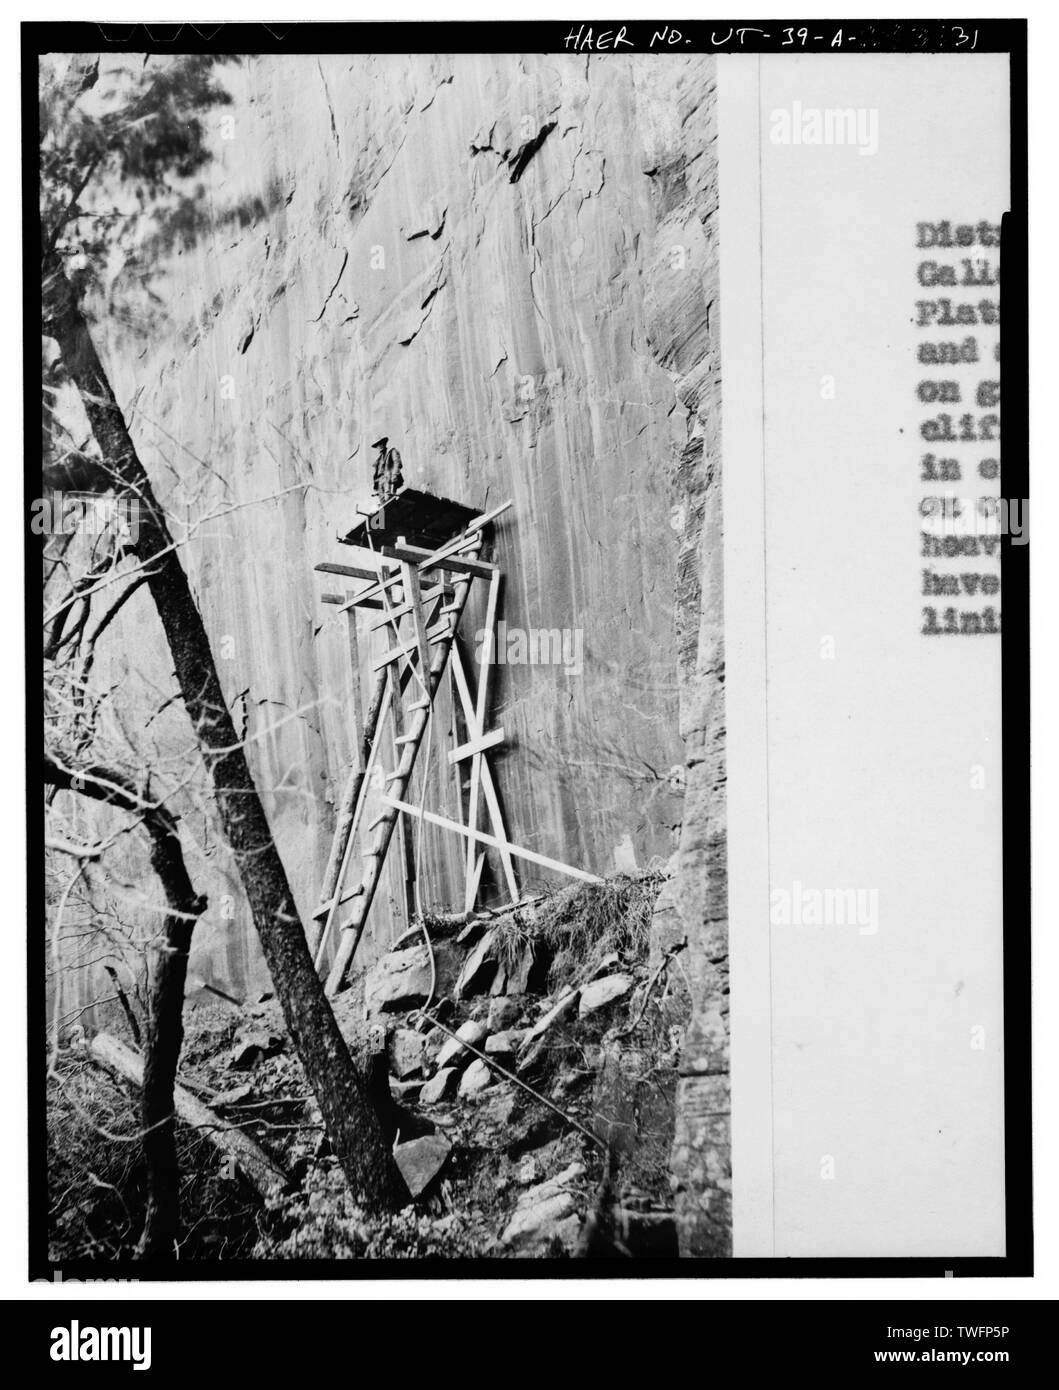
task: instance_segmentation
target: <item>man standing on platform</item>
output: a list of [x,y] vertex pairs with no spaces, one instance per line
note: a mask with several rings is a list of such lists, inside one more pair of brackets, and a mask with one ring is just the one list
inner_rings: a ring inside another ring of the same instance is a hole
[[383,436],[371,446],[378,451],[373,466],[373,490],[384,505],[403,485],[401,457],[397,449],[388,447],[388,436]]

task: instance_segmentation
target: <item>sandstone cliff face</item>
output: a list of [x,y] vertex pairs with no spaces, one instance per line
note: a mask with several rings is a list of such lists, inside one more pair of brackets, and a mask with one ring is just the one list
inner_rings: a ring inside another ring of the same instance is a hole
[[[403,451],[406,483],[484,508],[512,498],[495,546],[506,577],[501,614],[510,629],[560,629],[570,633],[567,665],[502,665],[492,706],[509,739],[494,761],[510,836],[518,843],[602,873],[671,856],[682,819],[685,743],[701,744],[701,691],[717,684],[718,606],[701,615],[699,572],[719,544],[718,524],[703,526],[717,431],[714,69],[705,59],[384,56],[247,58],[228,73],[234,104],[214,117],[216,160],[204,175],[209,231],[175,257],[157,284],[163,318],[148,339],[105,324],[102,348],[147,466],[177,518],[195,518],[184,551],[225,681],[301,909],[315,906],[350,748],[355,711],[366,687],[367,634],[361,628],[356,682],[345,621],[321,605],[317,560],[353,558],[334,542],[369,495],[370,442],[385,432]],[[215,835],[189,811],[201,882],[212,904],[198,931],[193,973],[237,994],[265,983],[248,915]],[[438,831],[425,839],[424,875],[436,908],[462,898],[462,849]],[[149,662],[158,689],[167,689],[166,661],[144,650],[152,617],[137,599],[112,657],[117,671]],[[403,929],[393,883],[373,912],[363,963]],[[457,787],[443,760],[447,705],[442,702],[428,801],[451,815]],[[151,730],[168,749],[186,747],[189,733],[173,708]],[[461,627],[473,649],[480,603]]]

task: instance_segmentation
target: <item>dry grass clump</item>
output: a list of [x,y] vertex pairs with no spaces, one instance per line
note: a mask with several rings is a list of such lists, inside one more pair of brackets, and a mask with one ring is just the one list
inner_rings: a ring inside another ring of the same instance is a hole
[[491,952],[502,969],[510,975],[516,974],[528,950],[537,950],[538,934],[534,928],[527,924],[520,912],[516,910],[510,914],[499,918],[494,928]]
[[587,883],[559,892],[536,904],[529,918],[517,909],[499,918],[493,930],[492,953],[509,973],[514,973],[529,949],[550,960],[549,983],[552,987],[591,976],[607,956],[615,955],[627,966],[647,959],[650,927],[654,905],[664,875],[653,871],[638,875],[620,874],[596,884]]
[[622,874],[609,878],[598,884],[580,884],[575,889],[547,900],[539,911],[537,926],[539,935],[551,957],[550,977],[553,983],[587,977],[608,955],[616,955],[627,965],[645,960],[648,954],[650,926],[654,905],[663,877],[661,873],[646,873],[641,875]]

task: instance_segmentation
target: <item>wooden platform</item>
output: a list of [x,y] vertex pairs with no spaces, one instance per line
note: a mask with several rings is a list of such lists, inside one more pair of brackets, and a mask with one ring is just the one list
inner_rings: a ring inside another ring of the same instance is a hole
[[402,536],[411,544],[433,550],[456,535],[480,514],[482,510],[467,507],[459,503],[410,488],[403,488],[372,516],[362,518],[354,528],[339,539],[341,543],[352,546],[368,547],[368,530],[373,548],[395,545]]

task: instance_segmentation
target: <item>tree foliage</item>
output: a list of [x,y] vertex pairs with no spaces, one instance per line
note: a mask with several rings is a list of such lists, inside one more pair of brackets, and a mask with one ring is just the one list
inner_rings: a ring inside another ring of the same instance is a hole
[[[39,97],[42,257],[59,254],[76,293],[83,303],[88,290],[103,291],[118,277],[126,294],[132,282],[146,286],[165,251],[192,237],[202,225],[203,185],[195,180],[210,160],[208,114],[232,101],[220,78],[219,65],[228,60],[206,55],[184,55],[163,59],[135,56],[119,61],[53,54],[41,62]],[[120,307],[120,299],[111,299],[108,312]]]

